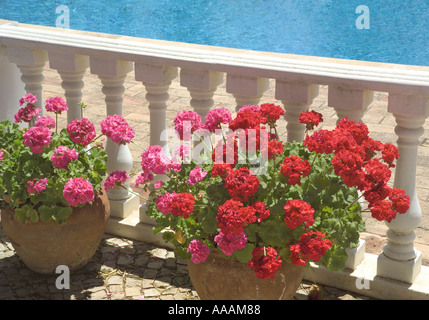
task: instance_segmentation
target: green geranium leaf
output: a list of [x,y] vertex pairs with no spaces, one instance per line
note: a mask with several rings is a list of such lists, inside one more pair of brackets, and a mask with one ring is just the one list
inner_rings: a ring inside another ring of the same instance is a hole
[[216,215],[215,208],[210,206],[206,209],[208,210],[202,210],[198,215],[198,219],[204,232],[208,234],[210,234],[216,232],[218,224],[218,222],[216,218]]
[[73,211],[74,210],[70,207],[57,207],[56,209],[56,213],[54,217],[55,221],[59,223],[64,223],[72,213]]
[[246,263],[252,259],[252,252],[255,247],[255,245],[251,243],[247,243],[244,248],[233,252],[233,256],[239,261],[243,263]]
[[43,205],[39,208],[40,218],[41,220],[47,222],[51,221],[51,220],[55,214],[55,208],[49,207],[45,205]]
[[39,219],[39,217],[37,212],[32,206],[27,204],[20,208],[15,209],[15,218],[20,222],[26,222],[30,221],[36,223]]
[[322,257],[321,261],[326,267],[327,268],[332,271],[340,271],[345,269],[345,265],[348,258],[347,252],[346,251],[343,247],[339,246],[333,246],[332,248],[328,250],[326,254]]

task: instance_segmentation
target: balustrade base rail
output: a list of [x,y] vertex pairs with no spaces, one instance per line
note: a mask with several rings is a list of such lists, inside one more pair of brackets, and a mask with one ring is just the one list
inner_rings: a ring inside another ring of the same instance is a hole
[[429,267],[422,266],[420,272],[415,278],[412,284],[383,277],[377,275],[377,269],[380,256],[373,254],[365,253],[364,257],[354,270],[350,269],[345,269],[344,271],[334,272],[330,271],[323,267],[313,265],[311,269],[305,271],[304,279],[310,281],[314,281],[319,284],[331,286],[341,289],[377,299],[392,300],[429,300],[429,290],[428,286],[429,280]]

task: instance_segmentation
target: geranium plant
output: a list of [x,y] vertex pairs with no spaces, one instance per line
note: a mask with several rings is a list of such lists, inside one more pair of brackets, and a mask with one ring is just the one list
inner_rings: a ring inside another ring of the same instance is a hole
[[[96,140],[105,135],[110,138],[115,138],[116,143],[123,143],[120,137],[127,138],[133,131],[127,126],[127,130],[123,130],[125,120],[120,116],[116,115],[107,117],[101,124],[101,134],[97,136],[94,124],[85,118],[72,121],[58,133],[58,116],[64,111],[68,110],[66,102],[60,97],[54,97],[46,100],[46,111],[54,113],[56,120],[49,116],[42,116],[42,111],[35,106],[37,99],[34,95],[28,93],[18,101],[22,108],[14,115],[14,122],[4,120],[0,122],[0,194],[7,206],[15,211],[15,217],[19,222],[55,221],[59,223],[65,222],[71,214],[74,207],[83,206],[93,200],[101,189],[105,178],[107,155],[101,143]],[[19,122],[28,123],[28,127],[20,128]],[[85,106],[81,103],[82,113]]]
[[[394,145],[373,140],[365,124],[341,119],[334,130],[314,130],[323,120],[322,114],[312,111],[303,112],[298,120],[307,127],[304,142],[282,142],[277,133],[276,122],[285,112],[280,106],[266,103],[259,106],[243,106],[234,119],[226,108],[210,110],[204,123],[198,114],[192,111],[182,111],[174,118],[175,129],[182,144],[175,151],[172,157],[160,146],[150,146],[142,154],[142,172],[137,179],[137,185],[142,184],[151,195],[146,214],[156,220],[155,233],[161,232],[165,240],[174,244],[178,255],[198,263],[206,260],[213,249],[247,264],[259,278],[271,278],[284,262],[305,266],[311,262],[320,263],[332,270],[342,270],[348,257],[346,250],[357,246],[360,232],[364,230],[362,210],[369,210],[375,219],[391,221],[399,213],[405,213],[409,206],[409,198],[404,191],[387,185],[394,162],[400,156]],[[119,185],[129,177],[123,172],[114,172],[108,177],[106,188]]]

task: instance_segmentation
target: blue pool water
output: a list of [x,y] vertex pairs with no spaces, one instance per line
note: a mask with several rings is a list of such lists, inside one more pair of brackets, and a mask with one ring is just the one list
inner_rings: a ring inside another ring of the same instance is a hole
[[[56,13],[56,9],[60,4],[69,7],[70,21],[70,28],[74,29],[192,43],[265,51],[394,63],[429,66],[429,0],[423,0],[267,0],[48,0],[44,1],[26,0],[0,0],[0,18],[25,23],[54,26],[61,13]],[[369,29],[358,29],[355,22],[363,12],[356,13],[356,8],[361,5],[366,5],[369,10],[369,18],[362,22],[369,22]]]

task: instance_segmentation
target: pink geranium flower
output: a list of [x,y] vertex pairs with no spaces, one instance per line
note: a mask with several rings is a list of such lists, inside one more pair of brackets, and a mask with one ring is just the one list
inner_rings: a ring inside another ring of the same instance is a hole
[[69,149],[68,147],[64,146],[60,146],[57,148],[55,148],[54,152],[51,157],[52,162],[55,167],[59,169],[68,169],[68,164],[70,161],[78,159],[79,155],[77,151],[74,149]]
[[87,146],[96,136],[95,128],[92,122],[85,118],[81,118],[83,119],[71,121],[67,126],[67,131],[69,134],[72,141],[83,146]]
[[162,187],[163,183],[163,181],[162,180],[158,180],[154,185],[154,188],[157,189],[161,187]]
[[221,108],[219,109],[212,109],[206,116],[206,120],[204,124],[205,129],[209,130],[209,131],[214,133],[216,129],[220,129],[220,125],[221,123],[225,124],[229,124],[232,120],[231,114],[229,110],[225,108]]
[[214,237],[214,241],[216,242],[220,249],[225,255],[230,256],[231,256],[233,252],[242,249],[246,244],[247,240],[247,236],[245,232],[244,231],[238,234],[234,233],[226,233],[226,234],[221,231],[220,230],[219,234]]
[[104,183],[104,187],[106,191],[106,192],[113,188],[118,184],[121,184],[126,182],[129,178],[129,176],[126,171],[120,171],[118,170],[111,173],[110,174],[106,179]]
[[72,178],[68,180],[64,187],[63,191],[63,195],[67,202],[72,206],[76,206],[79,204],[83,204],[92,201],[94,198],[94,192],[92,184],[85,179],[80,177],[76,178]]
[[29,104],[23,108],[20,109],[14,116],[14,120],[16,123],[23,122],[29,122],[34,118],[38,116],[42,113],[41,109],[35,108],[35,106],[31,104]]
[[130,142],[134,138],[135,134],[134,130],[131,128],[123,117],[115,114],[108,117],[100,123],[101,127],[101,132],[113,141],[118,144],[124,144]]
[[30,93],[26,93],[19,101],[19,106],[22,106],[24,103],[33,104],[37,102],[37,97]]
[[24,145],[30,147],[32,152],[35,153],[41,153],[43,150],[43,148],[49,146],[51,139],[52,133],[48,128],[44,127],[39,127],[35,126],[30,128],[25,132],[23,136],[24,140],[23,141]]
[[175,149],[175,153],[174,154],[183,160],[184,159],[188,159],[191,153],[192,147],[186,144],[181,144],[180,146]]
[[190,242],[187,251],[188,252],[192,254],[191,259],[194,264],[199,264],[200,262],[204,262],[210,254],[210,250],[206,243],[201,242],[200,240],[195,240],[195,239]]
[[46,110],[52,112],[61,114],[60,113],[63,111],[67,111],[68,109],[66,102],[60,97],[53,97],[46,100]]
[[157,208],[159,211],[166,215],[168,215],[170,211],[169,207],[170,203],[174,197],[176,193],[175,192],[171,193],[168,192],[163,195],[157,198],[155,202],[156,202]]
[[164,174],[171,168],[176,168],[177,163],[173,162],[164,152],[161,146],[155,145],[153,146],[149,146],[141,155],[142,159],[141,164],[142,170],[143,172],[141,176],[143,180],[148,181],[153,181],[153,174]]
[[27,185],[27,189],[28,193],[32,194],[36,194],[38,195],[43,191],[46,189],[48,180],[47,178],[46,178],[38,180],[34,179],[31,181],[27,181],[28,187]]
[[191,134],[199,129],[203,128],[203,125],[201,117],[199,114],[193,111],[187,111],[185,110],[178,113],[174,120],[175,128],[176,132],[181,140],[187,141],[191,140]]
[[55,128],[56,124],[55,125],[55,120],[49,116],[41,116],[36,119],[35,126],[46,127],[51,129]]
[[194,168],[196,169],[191,170],[189,176],[188,180],[188,184],[191,185],[191,186],[204,179],[204,178],[207,174],[207,172],[203,170],[199,167]]

